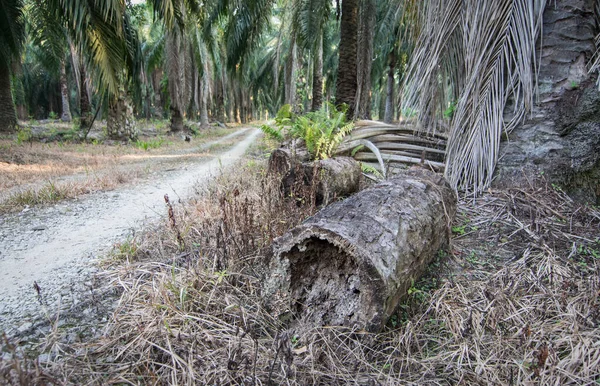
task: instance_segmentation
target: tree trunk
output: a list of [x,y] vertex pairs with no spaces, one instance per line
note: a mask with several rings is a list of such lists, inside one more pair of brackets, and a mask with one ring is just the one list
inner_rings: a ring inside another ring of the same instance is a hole
[[154,93],[154,116],[159,119],[164,119],[164,112],[162,100],[161,95],[162,89],[161,91],[161,86],[162,70],[155,69],[152,73],[152,78]]
[[588,74],[586,65],[595,51],[594,39],[596,31],[595,25],[594,0],[576,0],[568,2],[558,2],[547,5],[543,17],[543,30],[539,77],[539,103],[534,109],[533,117],[510,133],[509,140],[501,144],[500,160],[497,166],[495,185],[500,187],[527,186],[544,176],[541,183],[552,182],[580,201],[600,205],[600,99],[595,82],[597,75]]
[[297,53],[297,46],[295,38],[292,38],[290,54],[287,61],[286,65],[285,80],[285,104],[291,105],[293,111],[295,110],[296,98],[296,75],[298,62]]
[[315,54],[313,70],[312,97],[312,103],[311,110],[316,111],[320,109],[322,105],[323,95],[323,32],[322,27],[320,34],[317,40]]
[[396,60],[395,53],[392,51],[389,55],[389,66],[387,78],[386,96],[385,105],[385,110],[384,123],[392,123],[394,116],[394,80]]
[[107,134],[110,139],[119,140],[129,140],[136,141],[138,134],[135,124],[132,105],[123,88],[121,86],[119,96],[110,100],[109,107],[107,125]]
[[202,127],[209,127],[208,106],[208,98],[210,90],[209,84],[210,80],[208,73],[208,66],[205,66],[204,74],[201,81],[201,85],[202,89],[201,90],[200,119],[200,123]]
[[451,222],[456,210],[456,197],[454,191],[442,177],[424,169],[411,169],[393,179],[382,182],[343,201],[332,204],[276,240],[273,246],[274,257],[271,266],[271,274],[263,288],[264,297],[274,302],[270,306],[291,310],[296,319],[314,326],[339,325],[376,332],[381,330],[411,286],[425,271],[428,265],[448,243]]
[[217,77],[216,82],[214,98],[215,102],[216,120],[224,124],[226,120],[225,113],[224,87],[223,80],[219,77]]
[[353,117],[355,109],[355,101],[357,89],[357,46],[358,24],[358,0],[342,0],[341,30],[341,36],[339,48],[339,61],[336,91],[336,105],[346,104],[348,106],[347,117]]
[[11,89],[10,68],[0,63],[0,133],[12,133],[17,130],[18,124],[16,112],[12,97]]
[[360,7],[358,42],[357,77],[357,91],[355,117],[357,119],[370,119],[371,101],[371,74],[373,54],[373,43],[377,11],[376,8],[375,0],[361,0]]
[[83,58],[80,58],[80,98],[80,128],[84,130],[88,130],[91,126],[93,117],[92,118],[91,106],[88,92],[87,91],[87,74]]
[[184,130],[183,122],[183,117],[179,109],[171,107],[170,109],[171,115],[171,132],[178,133]]
[[65,61],[63,60],[60,64],[60,85],[61,91],[62,109],[61,120],[69,123],[72,119],[71,113],[70,111],[69,94],[67,82],[66,70]]

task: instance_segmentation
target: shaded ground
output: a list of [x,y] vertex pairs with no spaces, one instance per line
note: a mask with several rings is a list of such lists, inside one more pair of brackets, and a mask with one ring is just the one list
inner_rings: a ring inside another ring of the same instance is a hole
[[[163,195],[168,194],[172,201],[184,200],[190,195],[198,182],[203,183],[222,168],[228,167],[242,155],[259,134],[256,130],[245,129],[185,153],[187,157],[177,157],[167,170],[156,171],[145,181],[111,191],[89,194],[78,199],[65,201],[51,207],[35,208],[16,214],[8,214],[0,217],[0,302],[0,328],[10,335],[17,331],[23,332],[35,326],[40,320],[55,314],[56,310],[72,308],[84,294],[93,288],[90,274],[96,270],[92,264],[97,256],[108,251],[109,247],[117,240],[125,240],[164,214],[166,210]],[[238,144],[214,157],[204,152],[208,147],[226,143],[234,137]]]

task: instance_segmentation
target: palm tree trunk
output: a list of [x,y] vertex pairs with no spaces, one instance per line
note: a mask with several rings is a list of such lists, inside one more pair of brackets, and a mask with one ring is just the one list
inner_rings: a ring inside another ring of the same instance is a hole
[[371,101],[371,76],[373,52],[373,44],[376,16],[376,9],[375,0],[361,0],[360,9],[358,40],[357,79],[357,91],[355,117],[359,119],[370,119]]
[[389,55],[389,65],[387,79],[386,95],[385,110],[384,122],[389,123],[393,122],[394,114],[394,79],[396,60],[395,53],[392,51]]
[[9,67],[4,65],[0,64],[0,133],[11,133],[16,131],[17,127],[17,119],[15,107],[13,102],[11,90],[10,71]]
[[80,128],[87,130],[92,123],[92,119],[91,106],[88,92],[86,82],[87,74],[83,58],[81,58],[80,63]]
[[353,117],[355,109],[355,101],[357,89],[357,52],[358,18],[358,0],[342,0],[341,30],[341,36],[339,48],[339,61],[336,91],[336,102],[338,105],[345,104],[348,106],[347,117]]
[[115,98],[110,98],[107,125],[107,133],[109,138],[117,140],[136,140],[138,135],[135,124],[133,112],[132,104],[123,87],[121,87],[119,95]]
[[285,103],[291,105],[293,110],[295,106],[296,100],[296,85],[297,59],[297,46],[295,38],[292,38],[290,54],[287,61],[286,65],[285,80]]
[[69,95],[67,82],[66,69],[65,61],[63,60],[60,64],[60,85],[61,89],[62,109],[61,120],[67,122],[71,122],[72,118],[70,111]]
[[323,96],[323,32],[321,28],[320,36],[317,40],[314,62],[313,72],[312,95],[312,103],[311,110],[316,111],[320,109],[322,104]]
[[202,127],[209,127],[208,105],[209,85],[209,79],[208,75],[204,75],[202,79],[202,83],[200,111],[200,122]]

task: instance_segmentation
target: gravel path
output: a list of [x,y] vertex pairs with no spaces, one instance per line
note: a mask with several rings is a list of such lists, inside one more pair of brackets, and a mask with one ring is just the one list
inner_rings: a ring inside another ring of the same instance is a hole
[[[244,138],[233,147],[217,156],[187,161],[172,169],[152,175],[149,181],[111,191],[91,194],[76,200],[65,201],[47,208],[36,208],[16,214],[0,216],[0,334],[3,330],[9,336],[30,334],[59,312],[75,310],[80,302],[100,284],[94,282],[95,263],[98,257],[107,252],[116,241],[121,240],[150,224],[166,214],[163,196],[168,193],[172,200],[189,198],[197,184],[207,182],[219,169],[228,167],[238,160],[257,137],[261,131],[246,129],[242,131]],[[230,139],[235,133],[203,146],[208,146]],[[34,288],[34,282],[40,287],[41,298]]]

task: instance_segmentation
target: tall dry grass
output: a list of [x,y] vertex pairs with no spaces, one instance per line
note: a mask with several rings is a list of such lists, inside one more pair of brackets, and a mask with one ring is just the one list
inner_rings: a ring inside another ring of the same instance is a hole
[[449,256],[411,289],[411,293],[385,331],[379,334],[331,326],[291,325],[289,315],[276,315],[265,308],[260,292],[261,283],[268,271],[269,247],[272,239],[313,213],[310,195],[287,201],[280,195],[278,185],[264,176],[264,169],[243,167],[233,176],[225,176],[190,204],[173,206],[174,223],[167,218],[157,231],[138,239],[134,255],[111,263],[104,280],[123,289],[118,308],[101,336],[85,344],[61,345],[52,362],[40,367],[43,373],[67,384],[276,384],[447,385],[452,384],[563,385],[597,384],[600,380],[600,276],[599,211],[592,207],[578,207],[559,191],[543,190],[493,192],[475,201],[461,202],[455,239]]

